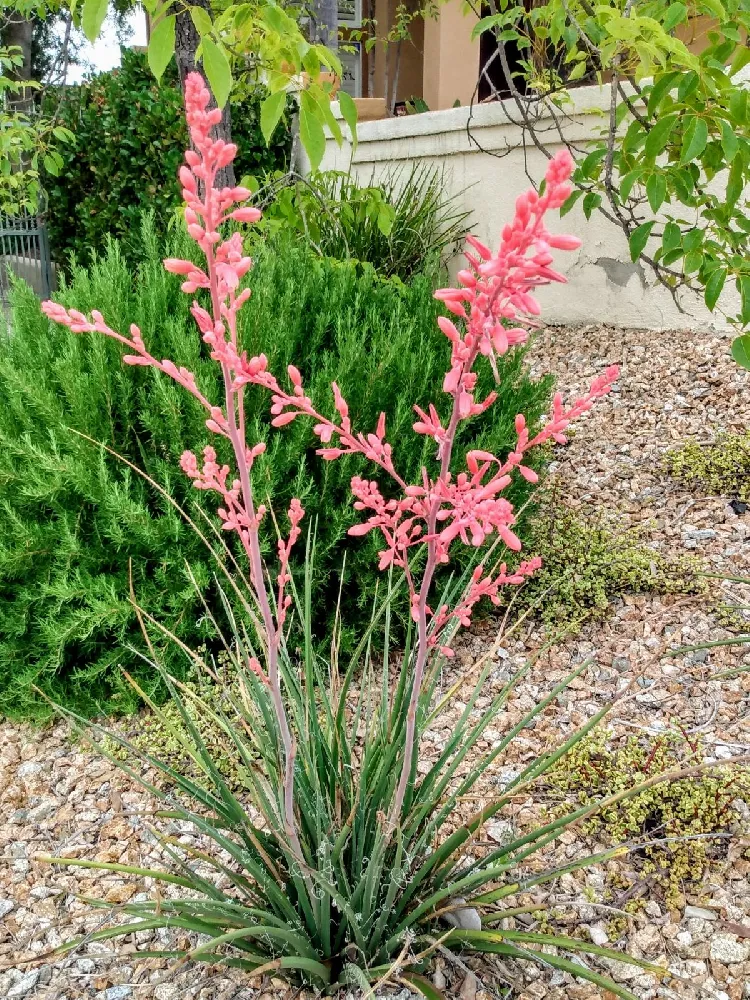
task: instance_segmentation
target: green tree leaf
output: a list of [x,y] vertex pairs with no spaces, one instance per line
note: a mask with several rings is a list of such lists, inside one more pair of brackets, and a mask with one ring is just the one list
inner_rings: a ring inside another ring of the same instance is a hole
[[695,273],[701,268],[704,258],[702,251],[698,250],[693,250],[686,254],[684,262],[684,272],[687,274]]
[[656,221],[649,221],[637,227],[630,236],[629,241],[631,259],[634,263],[638,259],[645,248],[652,229]]
[[261,106],[260,117],[260,124],[262,133],[267,145],[270,144],[271,138],[280,120],[286,105],[286,91],[280,91],[271,95],[264,100]]
[[300,139],[310,161],[312,171],[317,170],[324,156],[326,143],[324,129],[318,117],[320,111],[315,102],[306,91],[302,91],[301,98],[299,119],[300,127]]
[[750,324],[750,275],[744,274],[739,277],[738,281],[741,298],[741,307],[740,320],[743,325]]
[[728,207],[732,208],[738,200],[744,188],[744,172],[743,168],[742,157],[735,157],[730,167],[726,191],[726,203]]
[[670,32],[679,24],[685,20],[688,12],[686,5],[681,3],[670,3],[668,7],[667,15],[663,23],[663,27],[665,31]]
[[197,6],[190,6],[189,9],[191,18],[196,29],[201,36],[212,33],[213,25],[210,17],[206,11],[202,8]]
[[744,334],[734,339],[731,348],[732,357],[738,365],[750,371],[750,335]]
[[738,49],[733,59],[729,69],[729,76],[732,77],[745,67],[750,61],[750,49],[745,45],[741,45]]
[[620,196],[623,202],[627,201],[635,184],[642,178],[644,171],[644,167],[637,167],[622,177],[620,184]]
[[48,173],[55,177],[59,176],[60,170],[60,166],[51,154],[48,154],[43,157],[44,166]]
[[351,135],[353,149],[356,149],[357,143],[357,109],[353,99],[349,94],[340,90],[337,96],[341,113],[350,131]]
[[568,75],[568,80],[572,82],[581,79],[586,74],[587,68],[587,62],[582,60],[577,62],[571,71]]
[[203,68],[217,104],[221,109],[225,105],[231,91],[232,79],[230,65],[223,47],[216,43],[208,37],[204,37],[201,44]]
[[679,226],[670,220],[665,226],[663,234],[662,243],[665,253],[671,252],[681,245],[681,231]]
[[728,163],[732,162],[739,148],[739,141],[731,125],[726,121],[722,121],[721,125],[722,133],[721,143],[725,158]]
[[83,7],[81,18],[81,26],[85,35],[89,41],[93,43],[97,38],[107,14],[108,6],[108,0],[85,0]]
[[175,16],[171,16],[160,19],[152,30],[148,48],[148,60],[149,66],[156,79],[160,80],[173,55],[175,46]]
[[649,94],[647,108],[649,116],[653,116],[660,103],[673,87],[676,86],[676,82],[681,74],[677,71],[676,70],[659,77],[653,86]]
[[657,212],[665,200],[667,184],[665,175],[659,171],[650,175],[646,183],[646,191],[650,207],[653,212]]
[[706,283],[704,297],[706,306],[709,310],[713,311],[720,296],[726,280],[727,274],[725,268],[716,268],[710,275]]
[[653,159],[664,149],[668,141],[671,132],[678,120],[678,114],[671,114],[659,120],[649,132],[645,142],[644,150],[647,157]]
[[582,205],[583,211],[586,218],[590,219],[593,212],[601,205],[602,199],[601,195],[595,192],[590,191],[585,194]]
[[680,160],[680,164],[686,164],[691,162],[700,156],[704,151],[706,147],[708,138],[708,127],[706,122],[703,118],[694,117],[691,121],[686,130],[683,139]]
[[568,214],[584,194],[583,190],[579,189],[572,192],[571,194],[560,209],[560,216],[561,218]]

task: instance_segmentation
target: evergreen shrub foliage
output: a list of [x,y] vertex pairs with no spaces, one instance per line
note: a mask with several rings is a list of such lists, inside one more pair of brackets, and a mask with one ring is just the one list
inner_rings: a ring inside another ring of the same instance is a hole
[[[154,77],[143,53],[123,48],[121,68],[96,75],[91,81],[50,96],[51,108],[59,109],[60,123],[72,131],[75,141],[59,147],[63,162],[58,176],[44,174],[43,183],[48,198],[47,223],[53,255],[62,264],[72,250],[82,261],[88,261],[92,252],[103,250],[107,235],[137,242],[141,211],[153,210],[160,229],[165,230],[172,214],[180,203],[180,189],[175,179],[186,148],[189,144],[176,70],[173,62],[159,83]],[[267,146],[260,129],[260,108],[263,92],[232,104],[232,136],[239,149],[235,164],[238,179],[243,174],[259,174],[287,167],[292,135],[282,119]]]
[[[202,499],[178,467],[182,451],[209,443],[203,412],[187,393],[152,369],[122,367],[119,347],[105,337],[76,334],[44,318],[31,291],[19,285],[14,294],[11,334],[0,345],[0,542],[0,712],[15,717],[43,717],[48,710],[30,687],[35,683],[61,703],[86,713],[132,709],[134,696],[120,673],[125,666],[153,693],[159,681],[129,646],[140,646],[140,634],[129,598],[129,574],[140,605],[192,648],[213,640],[186,569],[187,560],[202,590],[220,606],[211,582],[214,568],[203,544],[163,496],[121,461],[72,431],[103,443],[146,473],[206,528],[195,507]],[[409,284],[378,278],[370,267],[319,258],[303,247],[276,241],[258,253],[250,281],[254,296],[241,314],[240,338],[250,354],[265,351],[274,370],[282,371],[293,360],[302,371],[309,394],[327,412],[332,412],[330,383],[335,380],[347,397],[357,426],[374,427],[381,407],[389,413],[389,438],[397,442],[405,474],[416,479],[430,442],[412,433],[412,403],[427,405],[444,369],[444,339],[434,320],[440,309],[426,276]],[[88,270],[75,266],[59,300],[84,312],[106,304],[108,321],[116,328],[138,323],[155,354],[191,368],[207,397],[220,398],[216,367],[197,334],[178,278],[163,271],[162,256],[188,256],[192,243],[180,233],[163,246],[149,217],[143,226],[136,274],[114,240]],[[269,452],[253,468],[258,497],[282,512],[293,495],[299,496],[318,535],[312,612],[322,631],[337,601],[347,528],[356,521],[348,482],[365,467],[357,457],[324,464],[313,454],[318,443],[306,421],[269,435],[268,395],[254,390],[247,395],[248,440],[267,439]],[[500,395],[491,420],[470,422],[459,445],[505,454],[515,441],[514,418],[521,411],[533,427],[549,406],[551,379],[531,380],[519,350],[502,358]],[[378,576],[375,538],[351,540],[346,556],[345,621],[354,630],[370,610],[358,610],[357,595],[373,594]],[[172,643],[165,652],[167,669],[184,677],[184,658]],[[507,496],[521,507],[532,488],[518,476]],[[488,365],[480,371],[479,398],[493,387]],[[275,544],[269,518],[265,545]]]

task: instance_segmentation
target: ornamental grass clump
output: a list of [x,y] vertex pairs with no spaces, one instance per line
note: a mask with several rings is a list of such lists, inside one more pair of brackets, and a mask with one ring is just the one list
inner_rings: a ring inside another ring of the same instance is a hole
[[[207,544],[214,549],[230,627],[223,640],[240,692],[227,691],[227,708],[212,708],[194,689],[167,678],[183,725],[172,728],[201,774],[200,782],[143,752],[140,766],[120,765],[166,802],[165,815],[189,822],[202,837],[200,848],[161,839],[171,872],[83,860],[50,861],[133,874],[165,889],[119,907],[113,924],[86,935],[87,942],[171,927],[197,934],[191,950],[167,951],[183,959],[227,964],[257,976],[270,971],[330,992],[347,983],[367,987],[390,977],[433,999],[441,995],[423,974],[438,947],[469,948],[541,963],[633,998],[591,965],[599,956],[644,965],[631,957],[573,938],[490,926],[514,915],[511,896],[625,851],[620,847],[552,869],[523,863],[598,806],[587,805],[484,855],[475,844],[482,826],[597,724],[606,707],[546,757],[533,762],[468,820],[457,809],[519,732],[549,706],[566,684],[558,685],[488,751],[477,749],[484,732],[501,711],[518,676],[494,696],[486,712],[474,711],[492,668],[487,656],[437,758],[419,760],[420,740],[461,688],[441,689],[441,676],[458,628],[467,626],[480,598],[498,602],[503,588],[521,585],[538,566],[537,559],[506,566],[499,550],[519,551],[513,506],[503,495],[514,475],[534,478],[525,456],[544,441],[564,442],[566,427],[608,392],[618,373],[610,367],[569,407],[556,394],[550,420],[534,435],[518,415],[515,447],[504,460],[475,448],[457,469],[454,446],[458,426],[492,408],[495,393],[477,399],[475,364],[482,358],[489,364],[526,339],[540,311],[532,289],[563,278],[552,268],[552,249],[573,249],[577,239],[549,234],[543,219],[569,197],[572,159],[562,152],[549,164],[544,192],[521,195],[495,254],[474,238],[459,288],[436,293],[453,317],[438,320],[450,344],[450,365],[441,388],[450,402],[445,416],[435,404],[417,410],[414,430],[436,446],[435,467],[412,484],[399,473],[398,450],[387,440],[385,414],[370,432],[353,427],[343,393],[333,384],[334,416],[306,394],[301,373],[291,364],[282,385],[263,354],[248,357],[237,337],[237,314],[250,295],[241,283],[251,266],[238,233],[223,239],[220,228],[226,221],[254,222],[259,216],[242,188],[215,189],[215,175],[234,156],[234,147],[209,135],[220,118],[199,75],[188,76],[185,101],[193,145],[180,172],[188,231],[206,256],[205,268],[183,259],[166,259],[166,269],[184,276],[183,291],[198,296],[191,310],[223,378],[223,400],[207,398],[191,371],[151,354],[138,326],[118,333],[97,310],[89,317],[51,302],[44,303],[46,315],[78,332],[100,332],[124,345],[126,364],[155,367],[193,395],[205,409],[207,430],[230,444],[233,464],[220,463],[212,446],[182,455],[182,468],[198,490],[219,496],[221,528],[241,542],[244,565],[205,526]],[[380,533],[383,594],[373,596],[373,622],[347,660],[340,658],[335,629],[329,658],[322,658],[311,640],[309,623],[315,542],[314,528],[303,543],[304,508],[298,499],[289,504],[287,534],[279,532],[277,565],[264,565],[258,527],[273,513],[254,490],[254,470],[267,459],[264,443],[248,440],[244,398],[249,391],[267,393],[275,427],[311,419],[324,461],[362,454],[388,485],[356,475],[351,482],[355,508],[364,516],[349,534]],[[244,792],[231,792],[201,737],[188,704],[220,728],[244,769]],[[389,644],[391,596],[402,585],[409,594],[412,625],[400,652]],[[433,579],[458,544],[476,549],[475,567],[438,590]],[[306,545],[306,577],[296,582],[289,571],[291,551]],[[169,791],[141,776],[144,763],[168,778]],[[185,646],[184,652],[218,680],[214,667]],[[146,636],[159,635],[159,625],[141,611]],[[91,738],[107,753],[104,730],[90,725]],[[384,638],[376,653],[374,624],[382,619]],[[581,961],[565,958],[565,951],[585,953]]]

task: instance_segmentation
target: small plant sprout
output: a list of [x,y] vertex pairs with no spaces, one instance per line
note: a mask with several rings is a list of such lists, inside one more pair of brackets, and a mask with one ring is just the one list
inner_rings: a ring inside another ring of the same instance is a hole
[[[224,400],[206,399],[191,371],[151,355],[137,326],[126,336],[109,327],[101,313],[84,314],[46,301],[45,314],[76,332],[99,332],[124,344],[126,364],[152,366],[182,385],[206,409],[206,428],[230,444],[234,465],[221,464],[213,447],[183,454],[181,466],[197,489],[218,494],[221,528],[238,538],[247,561],[253,607],[245,622],[233,618],[226,653],[241,679],[241,697],[226,689],[231,714],[213,708],[188,686],[168,681],[188,734],[182,741],[202,772],[201,783],[143,753],[196,807],[170,805],[170,814],[191,821],[218,851],[215,861],[203,850],[195,854],[221,874],[222,888],[195,873],[183,857],[169,850],[180,877],[140,869],[135,873],[175,881],[191,892],[184,897],[129,903],[123,911],[143,921],[96,931],[88,940],[117,936],[138,927],[180,927],[205,936],[185,957],[280,973],[324,988],[346,983],[365,986],[393,974],[430,998],[441,994],[419,974],[437,945],[431,929],[443,915],[471,908],[502,920],[501,900],[624,849],[522,879],[517,866],[582,815],[574,812],[485,856],[473,855],[473,840],[484,821],[501,810],[511,789],[537,777],[596,724],[601,712],[545,759],[535,762],[502,794],[467,822],[455,819],[454,809],[518,732],[554,700],[564,683],[530,711],[490,753],[475,749],[484,731],[506,703],[514,681],[493,696],[486,711],[472,712],[492,667],[485,664],[439,758],[417,770],[420,737],[444,702],[436,697],[438,680],[458,628],[468,626],[482,597],[498,604],[503,587],[520,585],[541,565],[538,559],[499,564],[481,556],[489,543],[520,551],[514,508],[504,495],[514,476],[536,479],[526,457],[532,449],[549,441],[564,443],[567,427],[610,391],[619,371],[608,367],[581,398],[567,406],[557,393],[547,424],[532,432],[521,414],[515,420],[516,443],[505,459],[475,448],[459,463],[456,442],[461,426],[492,408],[496,393],[478,399],[476,364],[489,364],[526,341],[541,312],[533,289],[565,278],[552,267],[554,250],[573,250],[580,241],[548,232],[545,215],[563,205],[571,191],[572,158],[564,150],[549,162],[543,192],[521,194],[496,252],[472,237],[458,286],[435,293],[450,315],[438,319],[451,351],[441,390],[448,403],[415,408],[414,432],[435,444],[434,466],[411,483],[399,472],[397,449],[387,440],[385,412],[371,431],[354,428],[346,400],[334,383],[332,417],[306,394],[301,373],[291,364],[282,385],[263,354],[248,357],[237,337],[237,314],[251,294],[241,283],[251,266],[238,232],[223,236],[224,223],[257,221],[260,212],[246,204],[251,193],[242,187],[216,189],[216,173],[234,159],[235,147],[209,135],[221,112],[209,109],[209,93],[198,74],[187,78],[185,99],[192,144],[180,173],[188,232],[206,258],[204,268],[184,259],[166,259],[165,269],[183,277],[183,291],[196,297],[191,312],[223,376]],[[373,623],[340,676],[336,650],[326,661],[312,642],[309,614],[314,540],[310,532],[304,588],[294,587],[289,557],[302,532],[303,506],[296,498],[288,507],[289,534],[278,541],[278,567],[273,573],[263,562],[259,528],[268,511],[252,488],[255,463],[269,461],[263,442],[248,442],[244,402],[250,386],[269,394],[272,425],[279,428],[301,418],[312,420],[321,458],[331,462],[355,454],[370,461],[380,479],[351,478],[354,506],[363,516],[350,535],[381,534],[380,569],[403,577],[409,594],[412,623],[398,658],[388,647],[389,597],[374,600],[373,622],[384,616],[386,637],[376,659],[383,679],[373,684]],[[621,998],[633,995],[594,970],[559,957],[558,948],[639,962],[584,942],[540,933],[468,929],[453,921],[450,942],[515,958],[535,959],[537,946],[548,944],[543,962],[606,987]],[[182,699],[219,727],[240,759],[252,809],[229,791]],[[459,544],[477,549],[476,569],[438,591],[435,575]],[[466,776],[458,770],[473,749],[479,755]]]

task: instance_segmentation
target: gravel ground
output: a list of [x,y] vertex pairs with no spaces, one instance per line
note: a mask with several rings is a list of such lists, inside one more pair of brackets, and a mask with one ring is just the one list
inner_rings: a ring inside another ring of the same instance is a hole
[[[44,954],[94,922],[74,894],[104,897],[117,906],[148,886],[95,871],[52,869],[35,858],[41,853],[150,866],[159,863],[160,849],[149,830],[150,800],[107,762],[81,750],[61,723],[40,732],[3,722],[0,737],[0,997],[65,998],[200,1000],[297,996],[274,980],[250,986],[222,970],[170,969],[164,960],[137,961],[137,950],[165,945],[139,933],[116,954],[108,944],[88,944],[63,961],[45,960]],[[736,516],[727,497],[705,497],[684,489],[661,470],[664,449],[689,437],[709,443],[718,431],[750,427],[750,376],[732,364],[724,336],[684,332],[656,335],[650,332],[591,327],[546,330],[534,349],[535,365],[555,372],[568,399],[609,362],[623,366],[619,388],[582,421],[570,446],[560,451],[554,476],[565,503],[591,505],[617,517],[624,527],[638,525],[646,542],[661,553],[698,555],[717,574],[750,576],[750,514]],[[627,596],[615,602],[610,615],[542,655],[531,676],[518,685],[506,711],[486,733],[487,749],[578,662],[591,658],[589,669],[499,759],[489,782],[495,787],[522,764],[555,744],[619,692],[610,723],[616,734],[663,731],[674,719],[701,739],[709,758],[725,759],[750,753],[750,671],[734,679],[712,680],[712,675],[750,660],[735,650],[719,649],[663,661],[665,649],[722,635],[713,609],[723,590],[741,597],[741,584],[717,585],[716,593],[699,597]],[[731,836],[697,892],[687,887],[685,908],[672,910],[656,892],[630,920],[615,945],[670,969],[664,982],[617,962],[606,971],[643,1000],[750,1000],[750,862],[744,856],[750,843],[750,808],[737,800]],[[468,1000],[505,996],[508,988],[516,1000],[584,1000],[602,993],[564,973],[447,956],[437,974],[448,995]],[[533,901],[569,913],[598,944],[609,938],[602,871],[565,876]],[[483,707],[529,653],[539,649],[543,636],[533,625],[500,638]],[[466,638],[451,669],[469,671],[495,641],[496,625],[487,621]],[[534,822],[538,803],[522,795],[487,833],[488,842]],[[547,860],[573,859],[597,847],[571,830]],[[645,890],[637,870],[622,867],[625,883],[615,906]],[[426,738],[424,752],[438,751],[452,727],[450,714]],[[188,841],[193,833],[176,825],[169,832]]]

